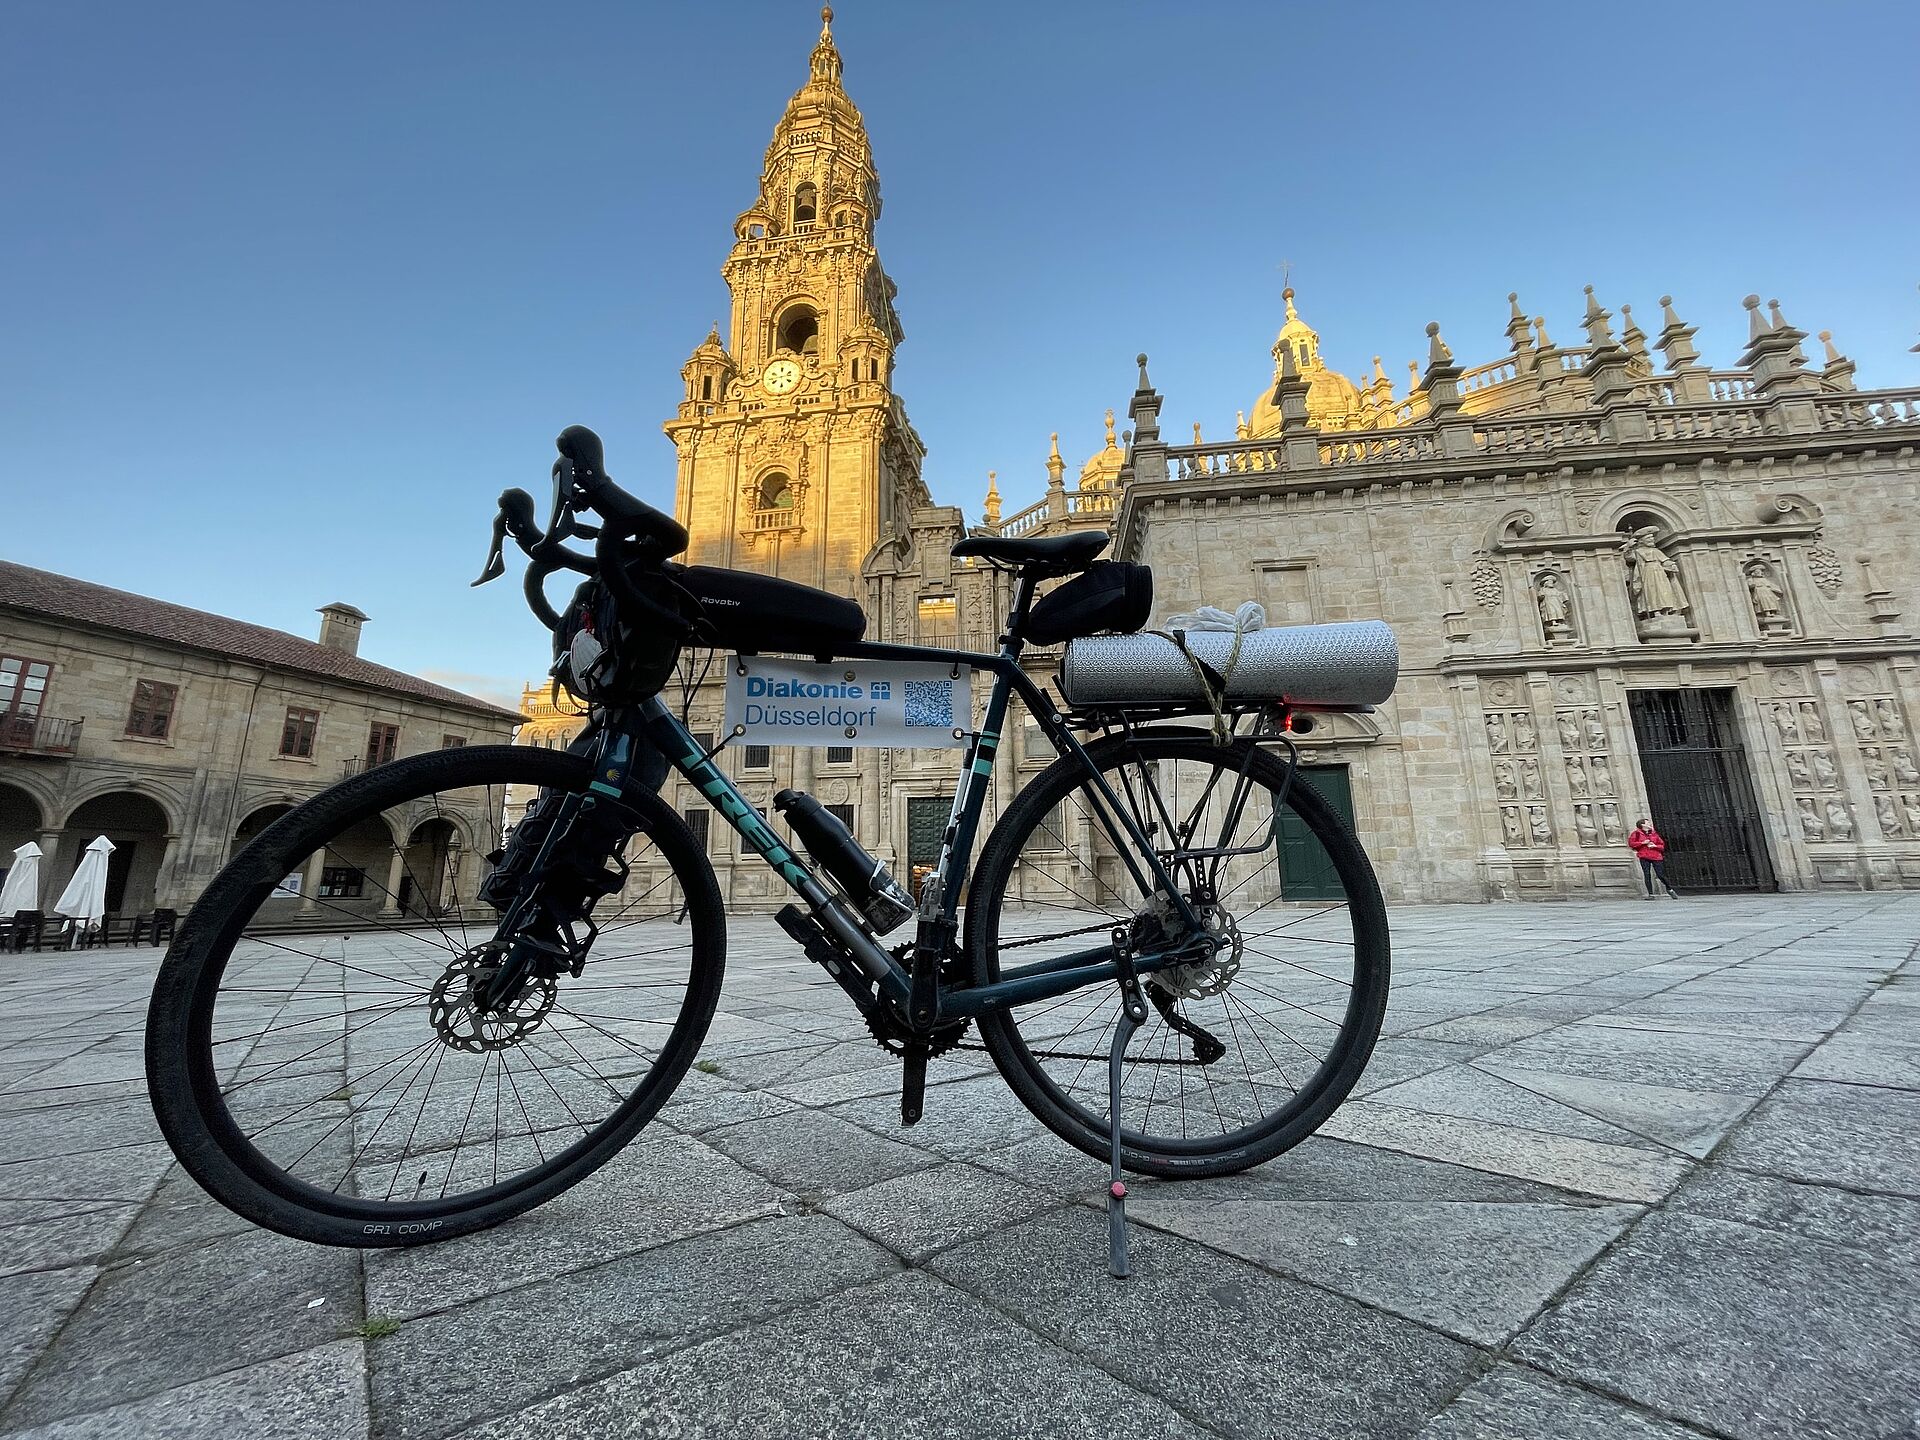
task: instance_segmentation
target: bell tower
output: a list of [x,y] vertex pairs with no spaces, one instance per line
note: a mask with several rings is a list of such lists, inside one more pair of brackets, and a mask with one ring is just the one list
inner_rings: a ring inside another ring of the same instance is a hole
[[732,298],[724,345],[717,325],[681,370],[686,389],[677,415],[663,426],[678,454],[676,515],[692,536],[689,561],[765,572],[845,594],[854,594],[863,561],[876,542],[905,528],[910,507],[931,502],[919,470],[925,450],[890,385],[894,351],[904,336],[892,301],[897,290],[882,268],[872,234],[882,205],[864,122],[841,86],[842,61],[831,34],[832,10],[824,9],[807,81],[790,100],[766,151],[756,202],[734,222],[734,244],[722,272]]

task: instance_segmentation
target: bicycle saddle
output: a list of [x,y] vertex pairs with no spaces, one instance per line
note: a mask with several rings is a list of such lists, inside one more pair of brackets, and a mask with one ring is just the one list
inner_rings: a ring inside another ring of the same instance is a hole
[[1038,578],[1071,574],[1085,569],[1107,546],[1110,537],[1098,531],[1084,531],[1052,537],[1012,538],[977,536],[964,539],[953,547],[951,553],[956,558],[975,556],[1028,572]]

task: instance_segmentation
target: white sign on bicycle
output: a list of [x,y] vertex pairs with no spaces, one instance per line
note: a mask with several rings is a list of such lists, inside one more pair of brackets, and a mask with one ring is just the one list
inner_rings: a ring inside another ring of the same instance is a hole
[[941,663],[848,660],[822,663],[737,655],[729,660],[726,696],[726,724],[730,735],[742,743],[807,747],[848,746],[878,748],[956,748],[964,745],[973,725],[970,668]]

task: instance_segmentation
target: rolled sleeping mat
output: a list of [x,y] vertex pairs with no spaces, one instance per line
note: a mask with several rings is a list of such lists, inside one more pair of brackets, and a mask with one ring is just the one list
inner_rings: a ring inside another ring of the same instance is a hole
[[[1226,687],[1227,700],[1287,701],[1300,706],[1368,706],[1382,703],[1392,694],[1398,675],[1398,647],[1392,629],[1378,620],[1262,629],[1245,633]],[[1076,639],[1067,646],[1061,669],[1061,689],[1075,706],[1141,707],[1190,702],[1205,703],[1206,694],[1193,666],[1168,634],[1148,631],[1129,635]],[[1186,648],[1216,672],[1223,672],[1235,639],[1231,631],[1183,631]]]

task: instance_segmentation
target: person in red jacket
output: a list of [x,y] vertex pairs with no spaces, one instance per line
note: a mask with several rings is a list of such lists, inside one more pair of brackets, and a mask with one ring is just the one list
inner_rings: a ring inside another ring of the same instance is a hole
[[1649,818],[1641,817],[1627,839],[1627,844],[1640,861],[1648,899],[1655,896],[1654,884],[1656,877],[1669,898],[1678,898],[1664,875],[1664,860],[1667,844]]

